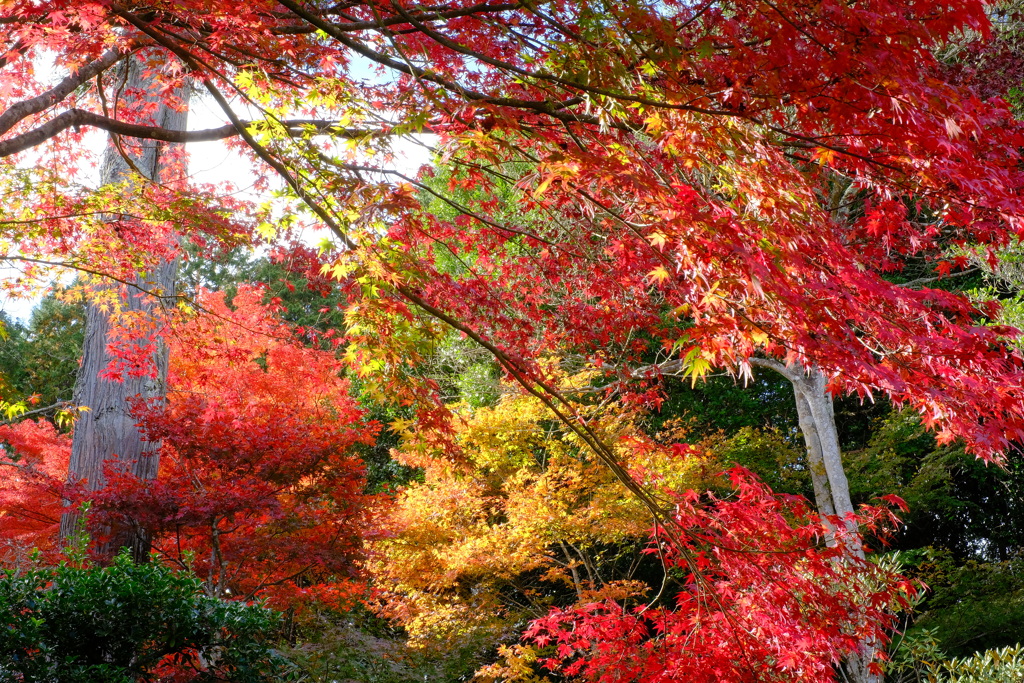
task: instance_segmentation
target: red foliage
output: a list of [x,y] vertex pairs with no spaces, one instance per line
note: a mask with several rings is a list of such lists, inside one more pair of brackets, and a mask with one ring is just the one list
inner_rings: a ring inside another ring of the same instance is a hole
[[[318,294],[323,297],[327,297],[336,285],[337,281],[326,274],[324,268],[325,263],[322,255],[315,249],[307,245],[293,242],[287,245],[279,246],[270,255],[271,261],[282,265],[287,272],[300,276],[306,280],[306,288],[310,291]],[[293,285],[286,283],[290,289],[294,289]]]
[[121,516],[152,530],[155,550],[170,561],[192,567],[219,594],[268,596],[278,608],[317,598],[336,603],[353,592],[353,559],[359,552],[362,536],[372,530],[368,509],[373,500],[363,494],[363,466],[355,451],[357,444],[371,443],[378,427],[366,422],[332,353],[304,347],[262,301],[262,290],[242,288],[230,309],[219,294],[200,297],[205,312],[176,327],[170,341],[171,365],[167,406],[136,404],[136,412],[149,438],[162,441],[160,474],[155,482],[141,481],[119,472],[108,472],[108,486],[93,497],[96,522],[108,515]]
[[[542,660],[547,667],[590,681],[688,682],[703,683],[760,681],[832,683],[834,663],[864,642],[886,642],[885,628],[893,625],[892,611],[907,607],[913,585],[867,561],[851,558],[841,544],[827,548],[822,542],[827,530],[802,499],[774,494],[748,472],[738,469],[730,472],[736,497],[702,499],[694,492],[678,498],[674,519],[684,536],[671,536],[660,528],[649,551],[663,554],[669,576],[664,601],[630,608],[612,600],[555,610],[532,623],[524,636],[549,654]],[[858,521],[870,530],[892,518],[883,508],[863,508]]]
[[24,551],[35,547],[49,554],[56,550],[57,533],[63,508],[62,500],[63,486],[67,473],[71,445],[70,438],[57,432],[53,425],[46,420],[25,420],[16,424],[0,426],[0,441],[3,445],[0,455],[0,564],[15,563]]
[[1024,14],[1018,8],[993,6],[993,20],[1002,24],[1002,30],[976,37],[960,47],[956,52],[955,58],[945,65],[944,72],[949,79],[959,84],[971,86],[982,99],[997,97],[1005,98],[1014,90],[1018,91],[1015,99],[1019,99],[1019,90],[1024,83],[1024,37],[1021,30],[1021,24]]
[[[126,145],[155,104],[136,93],[119,110],[107,106],[115,79],[92,78],[102,55],[145,51],[152,75],[167,97],[191,78],[227,106],[241,88],[251,109],[265,103],[274,124],[250,129],[235,122],[227,134],[240,133],[346,245],[337,273],[346,276],[364,368],[406,368],[433,339],[417,317],[423,311],[488,345],[510,374],[535,389],[545,378],[543,360],[571,353],[605,368],[641,363],[654,343],[697,369],[720,365],[744,374],[754,353],[820,369],[838,390],[884,394],[916,408],[942,439],[960,438],[987,459],[1024,437],[1024,359],[1006,344],[1016,331],[977,324],[997,310],[946,291],[897,286],[883,277],[917,261],[949,274],[962,263],[943,263],[948,244],[1002,245],[1024,232],[1024,129],[1004,102],[942,68],[933,48],[966,28],[990,35],[982,0],[847,0],[510,3],[496,0],[312,2],[192,0],[136,7],[114,2],[14,0],[3,7],[5,79],[0,94],[0,156],[14,155],[46,138],[45,168],[26,174],[8,159],[7,209],[20,253],[67,256],[121,275],[173,251],[166,227],[172,214],[185,232],[228,232],[218,211],[203,209],[205,195],[182,182],[96,196],[68,186],[82,163],[82,135],[66,113],[121,132]],[[261,369],[277,362],[277,351],[243,339],[199,347],[213,329],[178,348],[190,360],[167,410],[139,408],[177,475],[103,501],[111,512],[129,509],[158,528],[163,552],[180,557],[172,538],[203,552],[195,561],[228,584],[248,565],[246,592],[301,571],[341,572],[324,558],[296,556],[307,540],[352,549],[358,484],[343,448],[316,456],[320,436],[348,447],[364,435],[356,410],[339,397],[328,408],[298,385],[309,357],[282,364],[291,377]],[[755,663],[819,678],[848,637],[833,624],[854,622],[871,632],[887,622],[878,605],[847,599],[842,589],[857,567],[810,548],[817,524],[789,527],[770,495],[742,485],[740,498],[704,508],[680,501],[680,519],[712,548],[702,552],[724,605],[717,609],[684,590],[674,608],[617,614],[613,605],[561,616],[543,628],[566,647],[560,656],[592,679],[621,672],[654,677],[656,653],[671,661],[674,678],[752,675]],[[347,156],[343,146],[300,137],[312,118],[343,134],[346,145],[375,147],[392,133],[430,129],[461,172],[449,189],[480,196],[450,221],[425,214],[408,177],[377,173],[386,153]],[[44,54],[68,75],[56,93],[34,68]],[[731,533],[741,541],[770,554],[726,551]],[[816,586],[779,564],[797,556]],[[318,420],[333,411],[342,416],[338,434]],[[98,221],[95,215],[141,215],[151,220]],[[511,186],[516,206],[511,213],[496,196]],[[366,79],[367,60],[386,73]],[[308,123],[280,124],[291,113]],[[679,564],[684,541],[669,552]],[[332,527],[325,508],[345,521]]]
[[[172,93],[189,78],[228,101],[236,87],[252,87],[251,106],[265,102],[281,139],[245,139],[367,268],[354,278],[370,295],[358,304],[395,318],[423,310],[466,328],[492,344],[526,381],[544,376],[536,359],[564,353],[567,346],[601,364],[639,358],[638,339],[656,339],[672,350],[744,372],[755,352],[822,369],[838,390],[884,394],[916,408],[943,439],[962,438],[980,455],[994,459],[1009,442],[1024,437],[1024,363],[1004,345],[1008,331],[975,324],[994,310],[943,291],[896,287],[879,274],[903,269],[909,259],[942,263],[948,243],[1004,244],[1024,226],[1024,132],[1004,102],[979,89],[977,79],[952,76],[935,58],[935,47],[966,29],[990,38],[986,4],[978,0],[832,0],[624,3],[552,2],[544,6],[463,0],[441,4],[355,0],[342,9],[286,0],[175,2],[154,13],[118,4],[18,1],[4,6],[6,81],[0,96],[0,157],[45,144],[47,164],[26,194],[11,190],[14,224],[32,224],[14,240],[25,253],[54,254],[122,276],[174,251],[167,219],[172,214],[183,232],[237,235],[253,227],[226,225],[232,206],[183,180],[102,195],[67,186],[87,154],[74,121],[121,131],[123,144],[135,144],[136,124],[148,124],[155,102],[130,92],[116,111],[108,105],[114,79],[91,79],[88,69],[112,68],[119,54],[142,53],[159,95],[179,107]],[[394,176],[382,138],[427,127],[440,137],[445,156],[464,171],[452,184],[484,195],[451,221],[425,216],[408,177]],[[324,161],[339,150],[292,137],[340,118],[355,126],[340,133],[351,145],[375,148],[362,162]],[[45,53],[69,79],[56,91],[34,71],[34,60]],[[506,181],[518,186],[513,216],[486,189]],[[387,73],[368,80],[362,59]],[[282,130],[279,119],[295,114],[294,123]],[[452,256],[466,265],[453,277]]]

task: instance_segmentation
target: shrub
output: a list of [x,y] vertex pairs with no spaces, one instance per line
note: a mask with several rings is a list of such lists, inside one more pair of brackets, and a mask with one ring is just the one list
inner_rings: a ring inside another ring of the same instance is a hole
[[130,683],[160,681],[227,681],[251,683],[282,679],[285,663],[265,642],[276,626],[279,615],[261,606],[220,600],[203,594],[201,581],[188,574],[177,574],[159,564],[135,564],[125,552],[108,567],[73,567],[66,564],[24,571],[0,570],[0,683]]

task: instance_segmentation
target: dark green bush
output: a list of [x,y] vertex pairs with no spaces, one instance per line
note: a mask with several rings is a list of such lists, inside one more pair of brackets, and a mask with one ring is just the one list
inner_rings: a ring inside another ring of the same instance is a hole
[[219,600],[203,594],[202,583],[193,576],[175,573],[158,563],[135,565],[127,554],[120,555],[110,567],[77,568],[65,565],[21,571],[0,570],[0,683],[131,683],[156,681],[166,676],[175,681],[229,681],[244,683],[282,680],[284,661],[265,642],[275,631],[279,615],[263,607]]

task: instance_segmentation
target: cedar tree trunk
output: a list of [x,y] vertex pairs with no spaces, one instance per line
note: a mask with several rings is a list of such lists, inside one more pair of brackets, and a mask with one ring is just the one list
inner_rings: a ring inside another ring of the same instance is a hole
[[[69,483],[83,482],[87,491],[94,491],[104,487],[104,468],[112,464],[140,478],[153,480],[157,476],[160,444],[144,440],[129,410],[129,398],[160,399],[165,396],[168,355],[165,344],[158,343],[151,359],[156,369],[155,376],[128,377],[119,382],[101,378],[100,374],[113,360],[109,352],[111,322],[100,306],[88,302],[83,354],[75,391],[75,404],[87,407],[76,422],[68,478]],[[167,144],[153,141],[132,141],[118,146],[110,139],[101,171],[101,182],[105,184],[125,181],[137,169],[147,180],[158,181],[167,173]],[[122,305],[129,311],[152,312],[176,293],[177,261],[162,262],[152,271],[137,276],[133,287],[122,287]],[[106,530],[111,540],[99,549],[101,555],[110,556],[127,546],[137,562],[147,561],[150,548],[148,531],[128,518]],[[147,82],[141,57],[128,59],[118,75],[122,92],[144,92],[155,84]],[[188,111],[177,111],[160,103],[148,124],[176,130],[185,130]],[[68,512],[61,519],[61,538],[66,541],[74,535],[81,524],[78,513]],[[187,104],[187,92],[178,91],[177,96]]]

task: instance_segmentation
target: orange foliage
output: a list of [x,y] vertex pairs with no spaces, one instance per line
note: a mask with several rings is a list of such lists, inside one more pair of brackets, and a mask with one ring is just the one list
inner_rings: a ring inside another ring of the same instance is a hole
[[[172,563],[195,570],[213,594],[249,597],[260,594],[282,608],[314,600],[336,607],[352,604],[365,590],[354,569],[364,535],[373,532],[370,510],[375,499],[364,494],[364,472],[356,447],[373,442],[377,429],[349,395],[349,385],[332,353],[307,347],[281,320],[274,306],[262,303],[263,290],[243,287],[230,307],[222,295],[206,293],[199,297],[205,313],[181,319],[167,339],[171,358],[167,403],[136,403],[133,408],[148,439],[161,440],[159,479],[145,482],[108,466],[106,488],[90,495],[90,533],[101,537],[111,522],[141,524],[153,532],[153,550]],[[78,505],[84,493],[64,489],[71,442],[47,422],[26,421],[0,429],[5,446],[0,454],[0,560],[7,562],[30,547],[55,550],[63,496]]]

